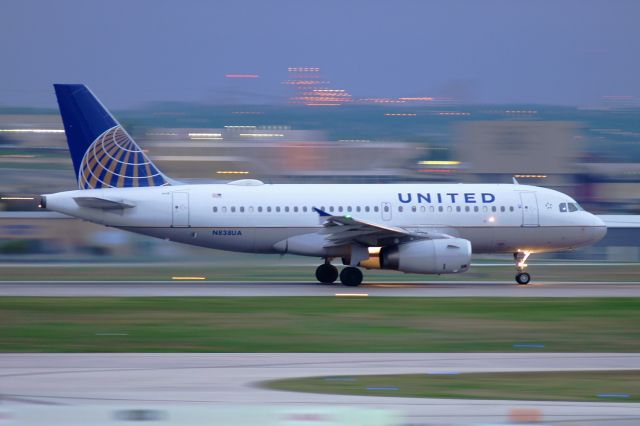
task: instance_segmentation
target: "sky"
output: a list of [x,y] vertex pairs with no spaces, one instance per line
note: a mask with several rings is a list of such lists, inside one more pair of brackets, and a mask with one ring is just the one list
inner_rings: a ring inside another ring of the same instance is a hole
[[[382,97],[453,96],[470,103],[519,103],[573,105],[597,105],[603,96],[640,96],[640,0],[390,0],[207,0],[108,0],[1,0],[0,46],[0,105],[55,107],[52,83],[85,83],[109,106],[117,108],[135,107],[149,101],[188,101],[222,103],[282,103],[288,96],[287,67],[319,67],[332,87],[344,89],[356,97]],[[225,74],[259,74],[258,79],[234,80]]]

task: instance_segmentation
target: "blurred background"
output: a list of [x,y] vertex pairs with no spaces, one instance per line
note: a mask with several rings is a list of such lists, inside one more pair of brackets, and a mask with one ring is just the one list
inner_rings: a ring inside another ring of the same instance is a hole
[[[51,84],[57,82],[88,84],[162,170],[178,180],[208,182],[250,178],[271,182],[323,183],[454,182],[510,183],[515,176],[519,182],[553,188],[574,196],[587,210],[604,214],[638,214],[640,208],[640,64],[636,46],[640,31],[634,20],[640,10],[636,1],[488,2],[282,1],[197,2],[148,1],[97,3],[65,0],[53,3],[27,1],[2,3],[6,23],[0,30],[5,59],[0,67],[0,261],[117,260],[211,259],[213,252],[133,235],[37,211],[38,195],[77,187]],[[640,261],[636,235],[628,231],[611,233],[597,247],[554,257],[627,261]]]

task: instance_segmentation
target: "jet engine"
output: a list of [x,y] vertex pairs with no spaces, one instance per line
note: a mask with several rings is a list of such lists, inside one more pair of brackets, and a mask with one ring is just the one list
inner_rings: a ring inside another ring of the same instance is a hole
[[421,240],[390,246],[369,248],[369,258],[360,262],[359,266],[369,269],[390,269],[408,273],[431,274],[443,274],[458,273],[466,271],[470,265],[472,250],[470,240],[458,238],[446,238],[444,239]]

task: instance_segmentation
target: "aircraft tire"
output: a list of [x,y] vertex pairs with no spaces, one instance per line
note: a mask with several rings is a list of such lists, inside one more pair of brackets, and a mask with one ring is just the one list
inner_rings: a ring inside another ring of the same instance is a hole
[[337,279],[339,274],[337,268],[329,263],[326,263],[319,266],[318,267],[315,274],[317,279],[320,283],[326,284],[330,284],[334,283]]
[[523,272],[525,273],[518,273],[515,278],[517,283],[520,285],[526,285],[530,282],[531,278],[529,273]]
[[348,286],[358,286],[362,283],[363,279],[363,275],[360,269],[353,267],[345,267],[340,274],[340,279],[343,285]]

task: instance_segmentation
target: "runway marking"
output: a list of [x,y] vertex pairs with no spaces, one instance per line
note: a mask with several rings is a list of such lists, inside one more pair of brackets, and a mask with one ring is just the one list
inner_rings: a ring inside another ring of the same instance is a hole
[[340,297],[367,297],[369,296],[368,293],[336,293],[335,296]]
[[183,277],[179,276],[174,276],[173,275],[172,280],[192,281],[202,280],[206,280],[206,277],[201,277],[191,276],[193,277],[187,276]]

